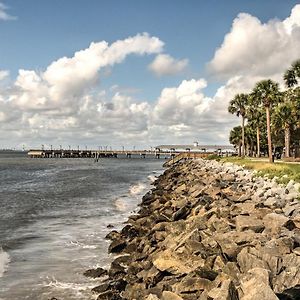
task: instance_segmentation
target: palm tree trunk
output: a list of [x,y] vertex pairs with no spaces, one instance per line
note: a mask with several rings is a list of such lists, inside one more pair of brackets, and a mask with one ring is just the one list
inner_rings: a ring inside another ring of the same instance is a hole
[[257,157],[260,157],[260,129],[258,125],[257,128]]
[[287,123],[285,127],[285,156],[286,158],[290,157],[290,127]]
[[241,142],[239,142],[238,147],[238,155],[240,158],[241,154],[241,144],[242,146]]
[[245,155],[245,134],[244,127],[245,119],[243,115],[242,117],[242,157],[246,156]]
[[271,163],[273,162],[272,155],[272,146],[271,135],[270,118],[270,107],[268,106],[266,106],[266,110],[267,126],[267,130],[268,142],[268,146],[269,162]]

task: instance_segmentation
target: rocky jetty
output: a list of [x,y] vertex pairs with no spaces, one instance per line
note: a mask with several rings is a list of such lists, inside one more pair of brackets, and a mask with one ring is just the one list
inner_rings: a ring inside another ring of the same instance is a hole
[[129,218],[127,224],[120,232],[113,231],[106,237],[111,240],[109,252],[116,254],[115,258],[107,272],[102,269],[87,272],[89,276],[102,278],[101,284],[94,288],[94,292],[98,294],[98,299],[177,300],[253,300],[300,299],[300,220],[299,185],[291,182],[286,186],[279,185],[273,180],[255,177],[253,173],[233,164],[204,160],[195,160],[176,164],[169,168],[156,181],[153,189],[143,197],[139,212]]

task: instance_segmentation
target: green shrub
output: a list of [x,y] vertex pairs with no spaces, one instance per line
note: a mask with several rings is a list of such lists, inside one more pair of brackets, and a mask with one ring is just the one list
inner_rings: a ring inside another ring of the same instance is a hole
[[219,161],[220,160],[220,156],[216,154],[211,154],[207,156],[206,159],[211,160],[215,160]]

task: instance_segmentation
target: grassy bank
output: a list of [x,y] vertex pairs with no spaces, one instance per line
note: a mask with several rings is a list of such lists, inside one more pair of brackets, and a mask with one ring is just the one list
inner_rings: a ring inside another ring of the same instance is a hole
[[239,165],[243,165],[246,169],[256,170],[258,176],[266,176],[270,178],[276,177],[277,182],[282,183],[287,183],[291,180],[298,182],[300,182],[300,164],[285,163],[281,162],[276,162],[272,164],[264,160],[247,158],[231,157],[227,157],[225,158],[221,158],[221,161],[225,161],[234,163]]

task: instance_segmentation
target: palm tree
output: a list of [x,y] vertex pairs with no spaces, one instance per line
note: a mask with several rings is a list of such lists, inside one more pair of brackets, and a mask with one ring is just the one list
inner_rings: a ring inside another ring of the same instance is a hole
[[245,156],[245,129],[244,131],[245,123],[245,119],[248,102],[248,95],[246,94],[237,94],[230,102],[229,104],[228,111],[233,114],[235,114],[239,117],[240,115],[242,118],[242,156]]
[[298,84],[298,82],[297,78],[300,79],[300,59],[292,63],[291,68],[287,70],[286,71],[284,74],[284,79],[285,83],[288,88],[292,87]]
[[290,157],[291,132],[291,128],[293,125],[295,120],[292,112],[293,108],[292,104],[289,100],[289,95],[288,95],[290,91],[289,90],[284,93],[285,95],[285,100],[283,103],[279,103],[277,107],[275,108],[273,121],[275,128],[276,126],[279,130],[284,128],[285,144],[285,157]]
[[273,104],[279,102],[279,84],[269,79],[266,80],[263,80],[259,82],[257,82],[254,88],[253,93],[255,95],[254,99],[256,99],[257,103],[255,104],[259,105],[263,105],[265,107],[266,113],[267,125],[268,145],[269,161],[273,163],[272,154],[272,143],[271,136],[270,115],[270,110]]
[[241,149],[242,143],[241,134],[242,130],[241,126],[235,126],[230,132],[229,139],[230,143],[237,147],[238,149],[238,156],[241,156]]
[[292,111],[295,120],[295,124],[297,128],[300,128],[300,87],[297,87],[293,89],[293,92],[291,96],[291,101],[293,108],[293,113]]
[[293,86],[298,84],[298,83],[295,72],[293,71],[295,70],[289,69],[284,73],[284,74],[283,78],[285,83],[288,88],[294,87]]
[[253,152],[256,136],[255,131],[252,126],[251,127],[248,123],[245,127],[245,143],[248,155],[251,156],[253,156]]
[[254,129],[256,130],[256,140],[257,145],[256,150],[256,156],[260,158],[260,138],[261,128],[263,125],[264,120],[264,116],[262,108],[254,104],[257,103],[256,98],[255,100],[255,95],[251,94],[249,98],[250,100],[250,104],[247,110],[247,114],[246,116],[248,120],[248,125]]
[[283,120],[283,124],[285,129],[285,137],[286,157],[290,157],[290,143],[291,125],[295,122],[296,127],[299,127],[300,119],[299,109],[300,107],[299,102],[300,92],[299,87],[293,88],[295,86],[299,84],[298,79],[300,79],[300,59],[291,64],[291,68],[287,70],[284,74],[284,80],[286,85],[289,89],[285,92],[285,100],[286,104],[281,106],[277,112],[279,120]]

